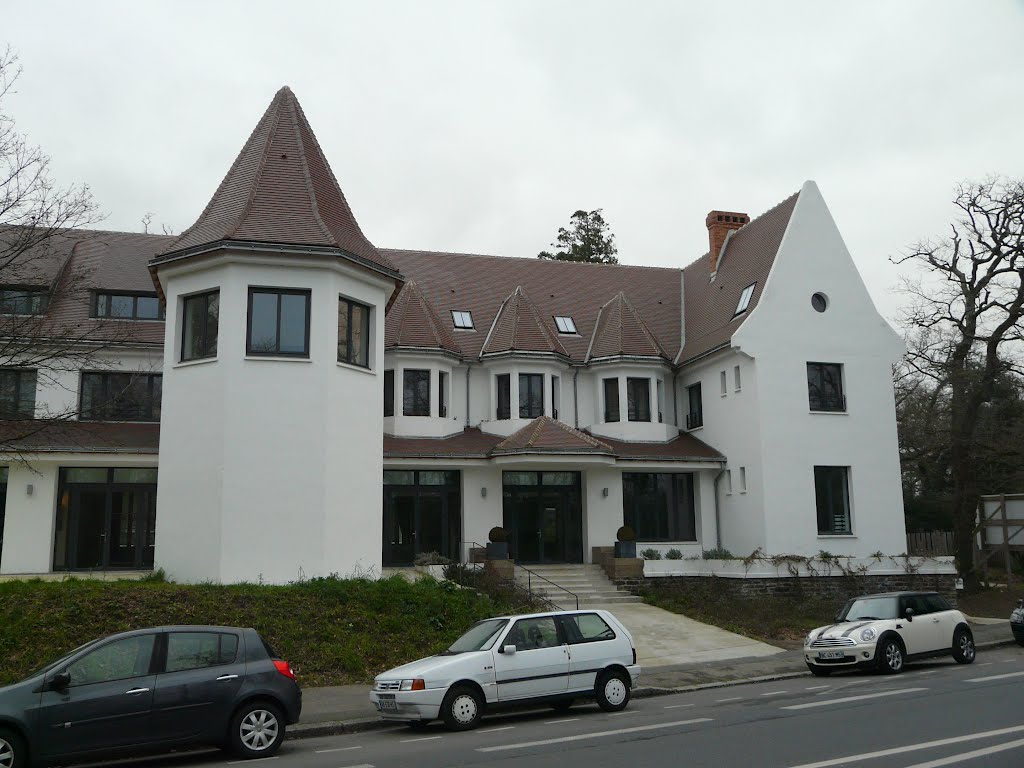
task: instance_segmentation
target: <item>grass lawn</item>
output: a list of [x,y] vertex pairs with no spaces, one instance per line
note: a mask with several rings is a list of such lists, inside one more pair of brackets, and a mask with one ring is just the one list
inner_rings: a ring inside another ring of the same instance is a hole
[[13,682],[89,640],[124,630],[170,624],[204,624],[255,627],[296,670],[302,686],[366,683],[382,670],[443,650],[473,622],[489,616],[511,612],[520,607],[515,596],[497,594],[493,597],[428,578],[411,584],[400,576],[382,580],[352,579],[316,579],[284,586],[254,585],[181,585],[155,580],[139,582],[103,582],[72,579],[64,582],[16,581],[0,583],[0,685]]

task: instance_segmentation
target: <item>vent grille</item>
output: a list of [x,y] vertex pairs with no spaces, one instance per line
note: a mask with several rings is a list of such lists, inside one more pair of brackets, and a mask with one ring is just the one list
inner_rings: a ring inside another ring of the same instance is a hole
[[813,641],[810,647],[817,648],[823,648],[846,647],[853,646],[857,643],[853,638],[845,637],[839,638],[820,638]]
[[382,681],[377,681],[376,688],[378,691],[395,690],[399,690],[401,686],[401,680],[384,680]]

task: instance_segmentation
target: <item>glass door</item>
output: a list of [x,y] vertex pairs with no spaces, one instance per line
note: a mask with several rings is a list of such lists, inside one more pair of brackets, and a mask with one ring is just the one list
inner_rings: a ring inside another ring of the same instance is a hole
[[503,479],[504,493],[504,526],[510,533],[511,555],[515,561],[525,563],[565,563],[582,562],[582,512],[579,473],[567,472],[506,472]]
[[514,489],[511,495],[512,538],[515,545],[512,557],[517,561],[528,563],[536,563],[542,560],[541,538],[542,534],[542,520],[538,504],[539,497],[536,491],[531,489]]
[[416,499],[415,492],[403,491],[394,491],[390,495],[385,524],[389,545],[386,549],[384,565],[412,565],[415,554],[415,519]]
[[384,534],[382,562],[385,567],[412,566],[418,554],[435,552],[450,559],[458,559],[461,518],[460,513],[461,497],[459,488],[460,476],[459,472],[441,471],[385,470],[384,475]]
[[71,544],[72,554],[70,567],[78,569],[89,569],[102,568],[104,564],[104,543],[107,538],[107,516],[106,512],[107,494],[105,490],[96,490],[76,489],[71,498],[71,517],[72,533]]

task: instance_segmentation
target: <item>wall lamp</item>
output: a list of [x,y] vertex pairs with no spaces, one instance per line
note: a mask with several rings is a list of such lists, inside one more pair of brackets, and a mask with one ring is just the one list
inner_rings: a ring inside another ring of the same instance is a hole
[[487,494],[487,488],[485,487],[481,487],[480,492],[480,494],[482,498],[486,498]]
[[602,497],[608,497],[609,493],[609,489],[605,486],[602,490]]

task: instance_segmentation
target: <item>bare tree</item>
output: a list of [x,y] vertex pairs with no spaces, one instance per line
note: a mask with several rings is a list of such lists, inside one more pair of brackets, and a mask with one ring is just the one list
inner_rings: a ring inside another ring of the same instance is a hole
[[959,569],[969,582],[975,582],[973,555],[976,505],[979,493],[978,463],[975,459],[980,416],[1006,375],[1021,372],[1021,344],[1024,335],[1024,181],[993,176],[985,181],[960,184],[953,202],[960,211],[946,238],[920,242],[908,253],[892,260],[898,264],[914,263],[920,269],[918,276],[904,280],[903,289],[912,299],[902,318],[910,333],[906,364],[911,375],[948,404],[948,455],[950,494]]

